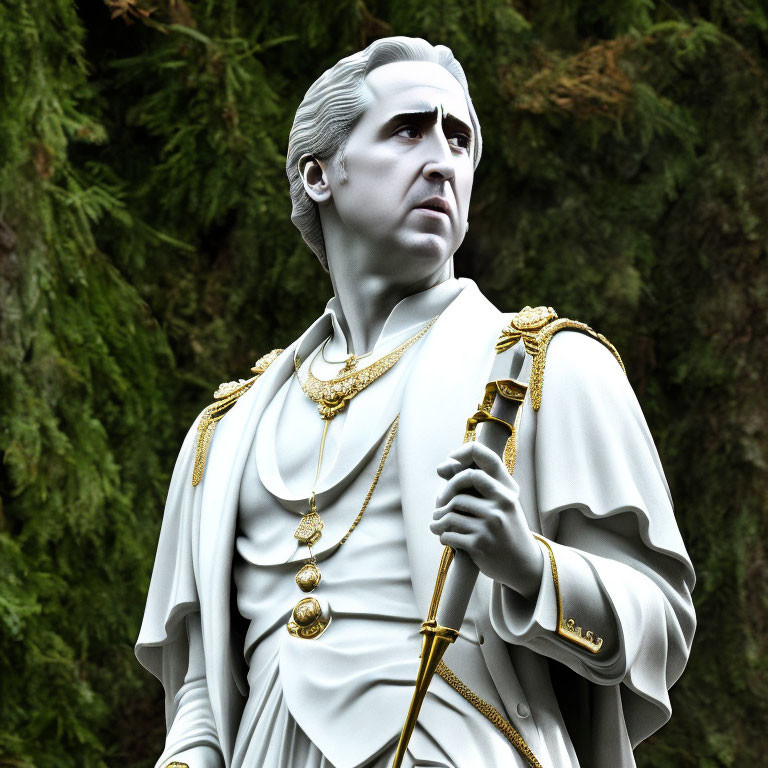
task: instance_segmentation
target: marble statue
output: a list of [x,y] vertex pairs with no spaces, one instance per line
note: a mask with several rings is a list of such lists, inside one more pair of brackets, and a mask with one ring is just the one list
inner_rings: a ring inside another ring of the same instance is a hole
[[[504,315],[470,281],[454,278],[453,257],[466,234],[473,177],[483,149],[480,128],[462,68],[447,48],[414,38],[385,38],[335,64],[311,86],[296,114],[286,158],[295,225],[330,276],[334,293],[322,315],[292,345],[261,357],[249,378],[223,384],[187,434],[173,473],[137,653],[140,662],[161,680],[165,690],[167,738],[157,768],[385,768],[390,766],[413,688],[421,641],[419,630],[428,609],[444,544],[466,553],[480,570],[458,638],[447,650],[441,674],[433,678],[405,756],[404,766],[594,768],[634,767],[633,748],[670,718],[669,689],[684,670],[696,622],[690,596],[695,577],[675,520],[660,460],[617,352],[603,336],[542,306]],[[530,385],[522,406],[513,476],[497,453],[478,442],[462,443],[467,417],[476,409],[501,337],[528,366]]]

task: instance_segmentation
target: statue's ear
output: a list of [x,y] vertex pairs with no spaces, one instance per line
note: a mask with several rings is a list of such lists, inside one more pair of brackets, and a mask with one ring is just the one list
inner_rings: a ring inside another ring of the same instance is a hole
[[319,204],[328,201],[331,196],[331,191],[329,185],[324,162],[317,159],[312,154],[305,154],[299,159],[298,168],[305,190],[312,200]]

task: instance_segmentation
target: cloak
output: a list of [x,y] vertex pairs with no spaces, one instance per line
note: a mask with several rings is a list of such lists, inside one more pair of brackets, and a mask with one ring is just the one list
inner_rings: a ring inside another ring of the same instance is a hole
[[[616,359],[603,344],[577,331],[561,331],[550,343],[540,409],[524,404],[514,476],[531,530],[540,535],[544,564],[537,601],[528,601],[481,573],[468,610],[475,620],[480,649],[496,690],[483,691],[488,676],[460,638],[445,654],[447,666],[481,698],[502,702],[506,716],[535,755],[547,753],[547,699],[542,693],[551,682],[581,765],[599,768],[633,768],[633,747],[664,724],[671,714],[668,691],[684,669],[696,623],[690,595],[695,576],[674,518],[669,491],[659,459],[633,391]],[[281,354],[221,420],[212,436],[202,482],[191,485],[199,418],[185,438],[172,476],[144,618],[136,647],[137,659],[164,684],[168,742],[159,766],[185,750],[215,748],[228,768],[247,691],[242,641],[232,587],[232,568],[240,482],[261,412],[292,373],[296,341]],[[443,546],[429,529],[436,498],[443,483],[434,470],[462,441],[467,416],[474,412],[490,372],[500,331],[510,320],[484,298],[472,281],[462,280],[463,288],[422,341],[407,380],[397,440],[403,516],[414,593],[422,615],[426,615]],[[183,692],[192,643],[204,655],[207,691]],[[207,695],[215,731],[201,737],[188,702]],[[596,653],[557,628],[568,620],[603,640]],[[199,637],[188,634],[188,625],[198,627]]]

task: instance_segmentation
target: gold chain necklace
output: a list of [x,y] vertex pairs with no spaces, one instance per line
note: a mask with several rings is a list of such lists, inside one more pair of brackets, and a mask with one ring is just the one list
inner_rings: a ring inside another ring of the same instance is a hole
[[373,351],[359,355],[349,355],[344,361],[333,361],[328,359],[325,355],[325,350],[332,337],[330,335],[323,344],[320,351],[322,359],[327,363],[333,365],[343,365],[343,367],[338,374],[339,376],[344,375],[355,370],[359,361],[371,355]]
[[[294,534],[300,544],[308,547],[309,558],[296,575],[295,580],[302,592],[309,593],[317,587],[321,579],[321,573],[311,548],[322,536],[323,522],[317,511],[314,490],[309,500],[309,512],[303,516]],[[323,633],[331,621],[330,610],[327,600],[314,597],[307,597],[298,601],[294,607],[287,628],[291,635],[305,639],[315,639]],[[376,473],[359,512],[344,536],[340,539],[337,548],[344,544],[363,517],[381,475],[399,426],[399,414],[392,423]],[[322,458],[323,444],[321,446],[318,467],[318,477]],[[328,425],[327,420],[323,436],[323,443]]]
[[436,317],[431,320],[416,334],[401,344],[391,352],[377,361],[357,371],[353,371],[330,380],[320,380],[312,374],[310,362],[306,383],[299,376],[300,361],[295,359],[295,368],[297,379],[304,393],[318,405],[318,410],[322,418],[327,421],[332,419],[345,408],[348,402],[390,369],[399,361],[405,352],[425,335],[436,321]]

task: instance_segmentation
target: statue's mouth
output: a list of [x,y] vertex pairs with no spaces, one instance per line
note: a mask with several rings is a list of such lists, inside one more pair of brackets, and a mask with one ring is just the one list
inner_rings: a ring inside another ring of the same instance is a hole
[[421,209],[430,210],[449,215],[449,207],[446,199],[435,196],[427,199],[416,206],[416,208]]

